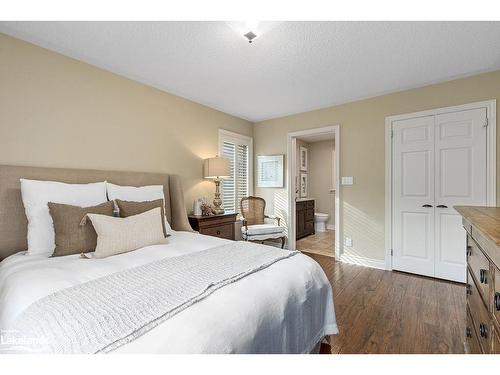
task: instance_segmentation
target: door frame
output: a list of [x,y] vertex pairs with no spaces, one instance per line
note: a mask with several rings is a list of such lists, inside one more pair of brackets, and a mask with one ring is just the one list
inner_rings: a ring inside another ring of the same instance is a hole
[[298,137],[311,135],[315,135],[327,133],[333,133],[335,140],[335,223],[335,259],[339,261],[342,253],[342,228],[341,209],[340,172],[340,125],[329,126],[298,131],[289,132],[287,136],[287,161],[288,199],[288,250],[295,250],[296,246],[296,219],[295,195],[296,185],[295,181],[296,159],[296,141]]
[[386,117],[385,122],[385,270],[392,270],[392,171],[392,122],[400,120],[421,117],[481,108],[486,108],[487,114],[487,197],[487,206],[496,206],[496,99],[477,102],[454,106],[445,107],[422,111],[391,116]]

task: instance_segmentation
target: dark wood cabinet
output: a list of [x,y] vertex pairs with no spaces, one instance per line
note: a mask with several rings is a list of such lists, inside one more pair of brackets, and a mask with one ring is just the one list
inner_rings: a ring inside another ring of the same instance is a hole
[[235,213],[225,214],[220,215],[206,216],[190,215],[188,216],[190,224],[193,230],[197,231],[201,234],[203,234],[226,239],[235,240],[234,230],[237,214]]
[[314,200],[306,200],[302,201],[296,202],[296,239],[299,239],[315,233],[314,224]]

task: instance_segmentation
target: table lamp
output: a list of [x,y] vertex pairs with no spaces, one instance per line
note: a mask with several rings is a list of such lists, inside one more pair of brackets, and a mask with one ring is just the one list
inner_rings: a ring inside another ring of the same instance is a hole
[[222,179],[230,177],[230,160],[222,157],[216,156],[216,157],[205,159],[204,162],[203,174],[204,178],[214,180],[216,187],[213,204],[214,208],[216,214],[224,214],[224,209],[222,206],[222,201],[220,197],[220,183]]

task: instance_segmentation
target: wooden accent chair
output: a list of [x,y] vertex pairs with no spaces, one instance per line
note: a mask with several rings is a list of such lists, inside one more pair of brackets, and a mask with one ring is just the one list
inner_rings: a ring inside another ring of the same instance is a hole
[[[243,225],[241,229],[243,239],[246,241],[257,241],[263,243],[267,240],[277,239],[281,239],[281,248],[284,247],[286,236],[284,232],[285,228],[280,225],[280,218],[267,216],[264,212],[266,203],[264,199],[259,197],[249,196],[250,197],[243,198],[240,203],[240,214],[242,215]],[[270,224],[265,222],[265,219],[272,219],[277,221],[277,224]]]

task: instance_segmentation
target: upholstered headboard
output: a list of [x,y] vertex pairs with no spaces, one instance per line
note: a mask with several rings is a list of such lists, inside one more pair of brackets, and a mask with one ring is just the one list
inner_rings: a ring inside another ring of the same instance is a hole
[[115,184],[132,186],[155,185],[164,185],[166,216],[174,230],[192,231],[187,216],[181,183],[178,176],[158,173],[124,172],[91,170],[49,168],[12,166],[0,165],[0,260],[10,255],[27,249],[27,219],[25,214],[20,191],[20,178],[56,181],[71,183],[86,183],[102,181],[108,181]]

